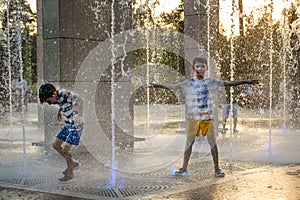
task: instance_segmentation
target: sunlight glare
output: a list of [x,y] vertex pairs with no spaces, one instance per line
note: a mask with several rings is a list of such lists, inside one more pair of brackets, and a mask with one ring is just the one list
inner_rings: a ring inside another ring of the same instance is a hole
[[[220,3],[220,16],[224,16],[220,18],[221,25],[222,24],[223,25],[226,30],[226,31],[225,35],[230,36],[231,29],[232,23],[231,17],[232,11],[232,0],[221,0]],[[251,12],[254,12],[254,17],[257,18],[260,16],[259,9],[260,9],[265,5],[271,4],[271,0],[255,0],[247,1],[243,0],[243,13],[245,16],[249,16]],[[283,9],[287,6],[291,5],[292,2],[295,2],[295,0],[273,0],[273,2],[274,8],[272,17],[274,22],[277,22],[281,17],[281,13]],[[234,34],[238,34],[238,15],[239,14],[235,13],[234,18]],[[239,2],[236,0],[236,4],[237,3]]]
[[27,1],[30,5],[33,12],[36,13],[36,5],[37,7],[36,3],[37,5],[37,0],[27,0]]
[[176,8],[180,4],[181,0],[171,0],[173,1],[167,0],[159,0],[160,4],[161,5],[157,5],[155,9],[155,15],[157,16],[164,12],[168,13],[169,12],[170,12]]

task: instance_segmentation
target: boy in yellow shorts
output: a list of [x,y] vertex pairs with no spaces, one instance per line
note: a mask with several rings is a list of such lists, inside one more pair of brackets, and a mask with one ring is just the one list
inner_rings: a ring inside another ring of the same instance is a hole
[[192,147],[195,141],[195,137],[200,135],[200,131],[203,136],[207,136],[208,142],[211,148],[211,152],[214,164],[214,177],[224,177],[225,175],[221,170],[219,166],[218,155],[218,150],[215,137],[213,113],[215,105],[213,100],[217,98],[217,93],[221,90],[223,86],[235,86],[243,84],[259,84],[258,80],[248,80],[226,81],[219,80],[211,78],[205,78],[205,73],[208,69],[207,62],[206,58],[202,57],[197,57],[193,59],[193,64],[192,68],[196,75],[196,77],[188,79],[180,83],[176,84],[165,85],[155,84],[150,85],[156,88],[165,88],[173,90],[181,89],[185,94],[185,101],[187,108],[186,114],[187,120],[187,137],[184,155],[183,164],[179,170],[174,173],[177,175],[183,175],[187,174],[187,168],[188,164],[192,151]]

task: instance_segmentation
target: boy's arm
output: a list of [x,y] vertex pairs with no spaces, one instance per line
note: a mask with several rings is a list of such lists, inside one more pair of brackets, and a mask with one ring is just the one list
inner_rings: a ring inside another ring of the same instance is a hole
[[81,117],[82,117],[83,109],[83,102],[81,98],[79,97],[78,96],[75,104],[76,108],[77,106],[78,116]]
[[74,117],[74,121],[75,125],[82,125],[83,121],[82,122],[83,110],[83,103],[82,99],[78,96],[77,96],[73,106],[74,106],[74,110],[78,111],[77,112],[77,114],[75,118]]
[[259,84],[259,80],[237,80],[235,81],[226,81],[222,82],[224,83],[224,86],[236,86],[244,84]]
[[172,90],[176,90],[181,89],[181,86],[178,84],[166,84],[162,85],[162,84],[151,83],[150,82],[149,87],[155,88],[159,88]]
[[61,121],[62,119],[62,110],[63,109],[59,108],[57,116],[58,121]]

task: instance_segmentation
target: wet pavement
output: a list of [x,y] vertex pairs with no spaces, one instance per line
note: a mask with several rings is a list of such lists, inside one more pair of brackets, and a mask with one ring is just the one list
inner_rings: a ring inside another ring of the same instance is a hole
[[277,200],[281,199],[294,200],[300,200],[300,165],[290,166],[278,167],[263,170],[255,171],[249,174],[245,175],[238,175],[233,177],[229,180],[221,183],[215,183],[210,185],[195,189],[186,191],[179,193],[161,197],[162,198],[154,198],[157,200],[163,199],[176,200],[199,200],[201,199],[206,200],[210,200],[214,199],[219,200],[224,199],[251,200],[270,200],[272,199]]
[[[220,135],[218,139],[220,154],[220,164],[226,174],[226,178],[214,178],[211,157],[205,150],[205,141],[200,139],[196,142],[191,162],[189,166],[189,175],[185,177],[177,177],[171,174],[174,168],[181,165],[182,157],[170,164],[155,170],[150,170],[146,172],[136,173],[120,171],[116,171],[114,180],[112,176],[112,170],[87,152],[80,148],[74,149],[75,155],[83,165],[75,174],[74,182],[66,184],[58,183],[57,179],[62,176],[61,172],[65,167],[64,160],[53,151],[47,150],[41,145],[44,139],[42,131],[37,126],[37,108],[36,104],[31,104],[29,110],[26,114],[26,143],[23,143],[21,124],[19,118],[21,113],[12,113],[14,127],[7,127],[8,121],[6,117],[1,117],[0,146],[0,199],[122,199],[151,199],[155,200],[166,199],[174,200],[223,199],[291,199],[300,200],[300,131],[291,131],[284,135],[280,129],[272,129],[272,138],[271,149],[269,141],[270,131],[264,127],[269,125],[254,126],[248,124],[256,122],[249,120],[247,125],[241,117],[238,135]],[[162,159],[166,158],[168,154],[162,154]],[[110,187],[113,179],[115,187]],[[145,163],[149,158],[145,156]],[[165,135],[161,140],[167,139]],[[182,154],[180,149],[177,154]]]

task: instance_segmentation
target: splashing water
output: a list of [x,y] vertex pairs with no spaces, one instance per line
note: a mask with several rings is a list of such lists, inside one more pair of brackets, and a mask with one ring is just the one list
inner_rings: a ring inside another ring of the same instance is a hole
[[283,82],[281,86],[281,88],[283,91],[283,129],[281,132],[281,134],[288,134],[288,131],[286,125],[286,103],[287,89],[286,84],[287,86],[286,69],[287,63],[286,61],[288,57],[287,48],[288,50],[289,45],[288,40],[289,42],[288,36],[289,38],[289,32],[287,12],[288,5],[287,4],[287,0],[285,3],[285,7],[282,21],[283,21],[282,33],[283,37],[283,46],[282,51],[281,62],[283,66]]
[[[234,21],[234,17],[236,9],[236,4],[234,0],[232,2],[231,22],[231,28],[230,47],[230,80],[233,81],[234,77],[234,66],[235,61],[234,52],[235,50],[233,41],[235,25]],[[230,88],[230,110],[229,114],[230,118],[230,138],[229,143],[230,141],[229,148],[229,165],[232,165],[233,163],[232,155],[233,149],[233,133],[232,118],[233,100],[233,90],[234,89]]]
[[116,57],[115,53],[116,49],[115,42],[114,36],[115,38],[115,14],[114,10],[115,0],[112,0],[111,7],[111,18],[112,16],[111,23],[111,40],[112,44],[111,49],[112,56],[111,63],[111,108],[111,126],[112,136],[111,140],[112,146],[112,159],[111,178],[111,186],[114,187],[116,186],[116,173],[115,169],[116,165],[116,161],[115,142],[116,137],[115,139],[116,134],[115,129],[115,104],[114,106],[115,100],[115,85],[114,81],[115,77],[115,67]]
[[25,93],[25,89],[24,85],[25,81],[23,78],[23,69],[22,50],[22,43],[21,24],[21,10],[22,12],[21,4],[20,0],[19,0],[17,6],[17,35],[18,55],[20,68],[19,71],[20,82],[21,90],[21,114],[22,126],[23,146],[23,173],[22,171],[23,176],[28,176],[27,162],[26,145],[25,122],[25,112],[24,107],[25,109],[24,103]]
[[[12,75],[11,58],[11,50],[10,37],[9,35],[10,31],[10,27],[9,23],[7,23],[7,30],[6,34],[7,40],[7,45],[8,59],[6,63],[8,68],[9,74],[9,102],[10,120],[10,132],[13,130],[11,130],[12,128],[12,78],[11,80]],[[10,1],[7,1],[7,14],[6,19],[7,17],[7,22],[9,21],[10,15],[10,4],[9,6]]]
[[[273,91],[273,55],[273,31],[270,31],[270,47],[269,58],[270,76],[270,96],[269,113],[269,144],[268,149],[269,155],[272,155],[272,104],[273,98],[272,100],[273,95],[272,91]],[[273,30],[272,15],[270,15],[270,30]],[[273,0],[271,0],[270,4],[271,6],[271,13],[273,13]]]

